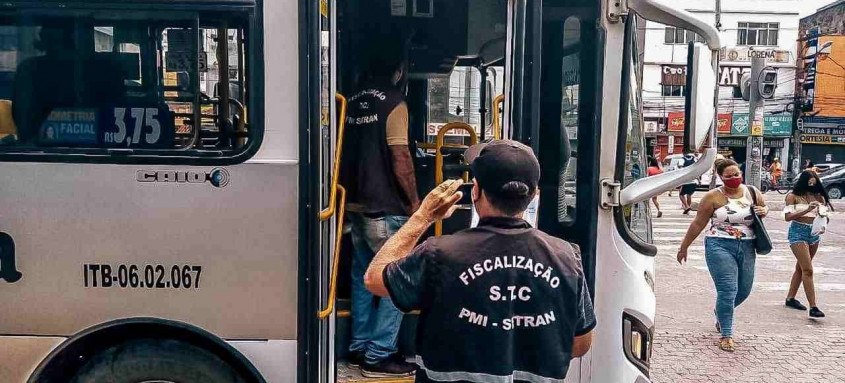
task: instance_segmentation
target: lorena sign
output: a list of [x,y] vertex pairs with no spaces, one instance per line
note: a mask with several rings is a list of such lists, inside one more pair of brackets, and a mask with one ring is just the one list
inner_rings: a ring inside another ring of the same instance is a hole
[[727,48],[722,48],[720,52],[720,60],[728,62],[749,62],[754,58],[763,58],[772,63],[788,63],[790,60],[790,52],[786,50],[782,50],[770,48],[740,47],[731,47]]

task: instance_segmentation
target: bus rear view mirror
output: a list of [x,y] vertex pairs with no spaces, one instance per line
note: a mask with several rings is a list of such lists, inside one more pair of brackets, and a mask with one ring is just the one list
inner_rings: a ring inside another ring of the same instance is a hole
[[716,84],[716,74],[713,64],[714,60],[713,55],[714,53],[703,45],[690,42],[688,51],[687,74],[687,86],[685,92],[685,106],[686,110],[684,142],[685,147],[691,151],[695,151],[702,147],[711,132],[715,131],[714,127],[716,112],[716,102],[718,95],[718,88]]
[[689,89],[687,97],[685,127],[686,125],[685,146],[690,149],[695,150],[701,148],[709,136],[710,141],[708,146],[713,147],[715,143],[715,130],[716,102],[718,95],[718,86],[716,79],[721,42],[718,30],[711,25],[697,18],[690,13],[681,9],[674,8],[662,0],[627,0],[628,9],[648,20],[680,28],[693,32],[702,38],[706,45],[694,44],[691,50],[687,68],[687,88]]

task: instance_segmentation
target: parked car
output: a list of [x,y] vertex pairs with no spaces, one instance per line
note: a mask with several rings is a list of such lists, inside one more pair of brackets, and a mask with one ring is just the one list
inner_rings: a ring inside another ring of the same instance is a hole
[[843,194],[845,194],[845,167],[841,166],[839,167],[828,170],[824,175],[820,176],[822,183],[826,189],[830,198],[833,199],[838,199],[843,198]]
[[[709,190],[710,183],[712,178],[714,174],[714,170],[712,167],[711,170],[703,174],[699,179],[698,185],[697,189],[704,190]],[[716,176],[715,179],[715,187],[719,187],[723,185],[720,177]]]
[[684,161],[682,154],[673,154],[665,157],[662,164],[664,172],[674,171],[680,168]]
[[821,163],[823,164],[818,164],[814,165],[819,169],[819,175],[824,174],[829,171],[841,167],[845,164],[837,163]]

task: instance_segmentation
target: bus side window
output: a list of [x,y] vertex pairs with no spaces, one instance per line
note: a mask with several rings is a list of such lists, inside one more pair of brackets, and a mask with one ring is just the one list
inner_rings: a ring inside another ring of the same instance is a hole
[[[243,154],[260,130],[252,130],[250,125],[263,122],[262,118],[248,118],[248,112],[260,113],[261,108],[248,108],[253,90],[247,81],[251,53],[249,39],[250,19],[238,12],[221,12],[215,15],[162,12],[140,12],[133,11],[94,12],[82,17],[71,11],[65,16],[43,16],[36,14],[8,17],[0,21],[0,98],[11,111],[11,117],[4,119],[0,106],[0,152],[19,157],[31,152],[61,155],[82,153],[98,155],[106,163],[113,154],[183,158],[187,155],[213,160]],[[115,152],[116,147],[133,152]],[[70,162],[80,157],[68,156]]]

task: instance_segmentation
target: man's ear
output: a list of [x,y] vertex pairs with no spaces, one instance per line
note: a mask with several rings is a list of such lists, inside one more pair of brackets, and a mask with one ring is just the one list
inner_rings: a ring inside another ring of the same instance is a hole
[[481,191],[480,187],[476,179],[473,179],[473,186],[471,192],[471,196],[473,204],[474,203],[476,203],[480,197]]

